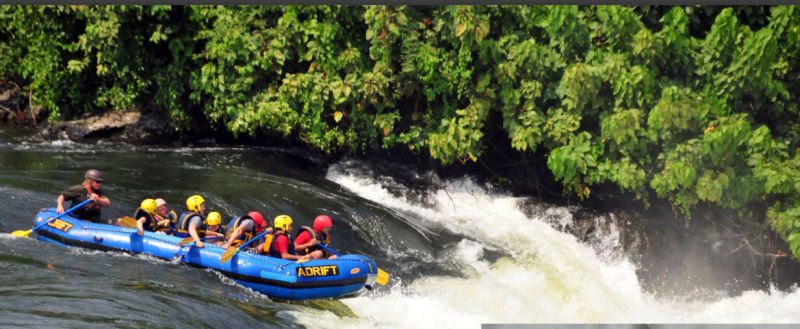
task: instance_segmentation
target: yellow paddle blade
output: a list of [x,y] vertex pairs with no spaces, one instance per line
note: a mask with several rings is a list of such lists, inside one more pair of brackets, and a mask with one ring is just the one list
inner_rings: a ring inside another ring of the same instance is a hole
[[221,259],[221,263],[219,264],[223,264],[231,259],[235,253],[239,251],[239,248],[237,247],[235,248],[231,247],[222,254]]
[[194,241],[193,237],[187,237],[178,242],[179,245],[182,245],[187,243],[192,242]]
[[29,237],[29,235],[34,231],[30,230],[24,231],[19,231],[19,230],[11,233],[12,236],[25,237]]
[[295,262],[297,263],[301,263],[309,261],[309,259],[299,259]]
[[388,283],[389,278],[390,274],[386,272],[379,268],[378,271],[378,277],[376,281],[376,283],[380,284],[384,286]]
[[137,222],[134,218],[128,216],[124,216],[126,217],[121,218],[119,222],[120,226],[127,228],[129,228],[138,229]]

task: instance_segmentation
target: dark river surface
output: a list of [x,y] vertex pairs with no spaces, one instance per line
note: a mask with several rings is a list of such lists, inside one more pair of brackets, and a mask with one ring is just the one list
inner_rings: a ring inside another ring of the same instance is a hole
[[[619,246],[613,233],[598,250],[580,243],[572,236],[553,229],[542,217],[571,222],[570,211],[556,207],[545,210],[540,217],[528,218],[519,208],[521,199],[488,190],[467,177],[445,182],[446,189],[419,194],[388,175],[377,175],[365,164],[352,159],[324,167],[310,155],[291,150],[266,148],[201,145],[185,147],[141,146],[99,141],[86,143],[25,141],[28,132],[8,126],[0,130],[0,327],[243,328],[480,328],[480,323],[593,323],[606,322],[693,323],[800,323],[800,294],[793,291],[748,291],[739,296],[700,301],[648,294],[641,288],[634,264],[612,252]],[[332,247],[341,253],[367,254],[392,276],[390,282],[356,298],[289,302],[271,299],[242,286],[212,270],[195,268],[147,256],[60,247],[29,238],[15,238],[7,233],[32,228],[34,216],[41,208],[54,207],[60,191],[82,182],[85,171],[91,167],[103,171],[104,189],[112,204],[103,210],[103,219],[131,215],[144,198],[164,198],[177,213],[183,212],[188,195],[203,194],[208,210],[221,212],[224,222],[254,209],[270,220],[281,213],[292,216],[296,226],[309,225],[319,213],[333,217]],[[427,173],[397,172],[405,176]]]

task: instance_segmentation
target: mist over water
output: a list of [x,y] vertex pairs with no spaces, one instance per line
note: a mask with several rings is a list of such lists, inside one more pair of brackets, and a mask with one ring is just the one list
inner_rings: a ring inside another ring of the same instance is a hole
[[[573,224],[570,210],[553,206],[531,216],[522,211],[522,198],[484,187],[469,178],[444,181],[440,187],[408,186],[400,176],[423,177],[428,174],[389,169],[389,174],[375,174],[367,163],[349,160],[332,165],[322,175],[310,169],[319,163],[313,157],[289,150],[209,145],[190,147],[146,147],[115,143],[25,142],[18,135],[0,132],[0,281],[0,324],[12,326],[61,327],[201,327],[414,328],[479,328],[482,323],[800,323],[800,295],[795,291],[749,291],[735,297],[700,298],[644,292],[636,275],[637,265],[621,255],[618,232],[612,230],[588,246],[558,229]],[[130,255],[61,247],[30,239],[11,238],[10,231],[29,229],[38,209],[54,206],[59,192],[80,182],[87,168],[103,169],[112,207],[103,210],[104,219],[130,215],[142,199],[154,195],[165,198],[178,213],[184,210],[183,200],[191,194],[203,193],[210,211],[220,211],[225,219],[255,209],[270,219],[279,214],[288,214],[300,225],[308,225],[320,212],[332,215],[334,222],[332,247],[343,253],[358,253],[370,256],[392,276],[388,286],[377,288],[361,297],[334,301],[279,302],[249,290],[214,271],[195,268],[143,255]]]

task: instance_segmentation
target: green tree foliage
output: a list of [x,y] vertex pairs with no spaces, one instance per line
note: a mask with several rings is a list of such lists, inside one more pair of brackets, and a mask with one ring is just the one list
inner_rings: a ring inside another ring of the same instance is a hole
[[223,124],[234,134],[277,133],[326,152],[361,152],[397,146],[426,152],[443,163],[476,161],[486,149],[486,136],[508,136],[509,147],[526,154],[548,154],[547,166],[568,192],[589,198],[591,186],[610,182],[646,201],[650,192],[668,199],[688,217],[699,202],[737,210],[744,216],[755,205],[768,205],[767,222],[789,242],[795,255],[800,255],[800,167],[798,109],[800,77],[800,9],[796,6],[207,6],[1,6],[0,11],[0,79],[13,80],[33,92],[34,99],[51,110],[51,119],[96,108],[129,109],[151,105],[163,110],[184,129],[198,116]]

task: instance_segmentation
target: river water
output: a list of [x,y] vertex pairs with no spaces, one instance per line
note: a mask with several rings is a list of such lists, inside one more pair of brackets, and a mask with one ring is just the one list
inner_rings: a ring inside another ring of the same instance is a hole
[[[521,198],[490,190],[468,178],[445,181],[442,188],[422,193],[406,186],[396,176],[375,174],[368,164],[351,159],[328,166],[308,154],[282,149],[201,145],[185,147],[139,146],[101,141],[88,143],[26,141],[27,132],[4,126],[0,135],[0,327],[44,327],[225,328],[229,327],[366,328],[479,328],[482,323],[800,323],[800,292],[748,291],[734,297],[698,298],[644,292],[636,275],[637,265],[619,255],[616,237],[611,233],[600,245],[588,246],[550,226],[553,221],[568,223],[572,220],[568,209],[553,207],[532,218],[520,211]],[[255,209],[269,218],[288,213],[297,225],[310,225],[316,214],[329,214],[334,220],[331,246],[341,252],[369,255],[392,276],[388,286],[380,286],[360,297],[340,300],[276,301],[254,292],[213,271],[186,266],[146,256],[68,248],[8,235],[11,231],[31,229],[34,215],[42,208],[55,206],[59,192],[82,181],[83,173],[91,167],[104,172],[104,188],[113,206],[103,209],[103,218],[129,216],[143,198],[164,198],[178,214],[185,210],[184,199],[193,194],[203,194],[209,211],[219,211],[225,220]],[[423,176],[427,173],[402,172],[402,176]]]

